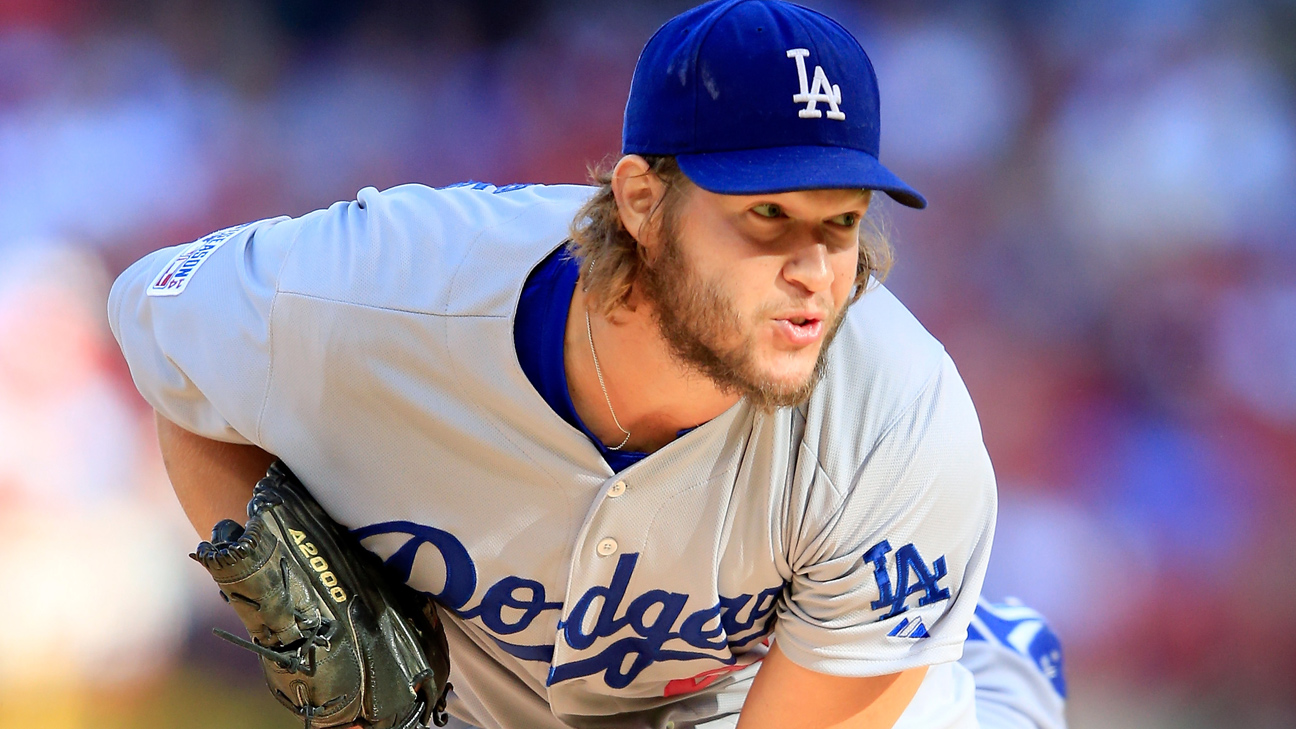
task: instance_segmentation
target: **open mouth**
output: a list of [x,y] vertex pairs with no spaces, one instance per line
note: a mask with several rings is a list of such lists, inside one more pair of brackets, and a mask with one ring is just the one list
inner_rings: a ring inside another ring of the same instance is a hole
[[794,316],[776,320],[782,333],[792,344],[801,346],[812,343],[820,338],[823,328],[823,320],[816,317]]

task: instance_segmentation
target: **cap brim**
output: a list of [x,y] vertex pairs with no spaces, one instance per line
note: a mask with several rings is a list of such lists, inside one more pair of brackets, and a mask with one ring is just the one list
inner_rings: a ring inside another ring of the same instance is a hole
[[883,191],[902,205],[920,209],[926,207],[926,199],[884,167],[876,158],[864,151],[841,147],[817,146],[792,146],[786,147],[677,155],[677,161],[682,171],[699,187],[714,193],[735,195],[772,193],[819,189],[866,189]]

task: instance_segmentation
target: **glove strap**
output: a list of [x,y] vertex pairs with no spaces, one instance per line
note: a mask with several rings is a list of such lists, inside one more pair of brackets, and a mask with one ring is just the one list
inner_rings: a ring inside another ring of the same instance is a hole
[[238,646],[252,651],[293,673],[300,673],[306,676],[313,676],[316,668],[315,657],[315,649],[318,645],[327,649],[330,644],[327,636],[320,635],[324,630],[325,625],[319,625],[293,652],[287,649],[275,650],[241,638],[219,628],[213,628],[213,633],[219,637]]

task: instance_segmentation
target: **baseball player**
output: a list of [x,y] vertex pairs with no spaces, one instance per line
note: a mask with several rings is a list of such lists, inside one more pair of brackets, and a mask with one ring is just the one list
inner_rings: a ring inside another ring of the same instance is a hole
[[276,456],[289,465],[323,507],[411,586],[434,597],[442,609],[452,662],[449,713],[464,727],[974,727],[1063,727],[1060,651],[1040,617],[1023,608],[977,607],[996,517],[994,479],[970,397],[945,350],[882,285],[889,252],[863,225],[874,190],[919,209],[925,199],[879,163],[878,92],[872,66],[855,38],[828,17],[778,0],[716,0],[669,20],[648,42],[636,68],[625,116],[623,156],[595,186],[403,185],[305,215],[246,223],[143,258],[120,276],[109,298],[110,322],[141,392],[157,411],[162,452],[179,499],[201,534],[223,518],[241,519],[252,485]]

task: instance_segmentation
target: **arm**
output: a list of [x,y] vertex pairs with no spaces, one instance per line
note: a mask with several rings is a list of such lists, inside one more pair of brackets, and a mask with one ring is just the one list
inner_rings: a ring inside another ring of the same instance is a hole
[[799,666],[784,655],[775,642],[762,664],[745,702],[737,729],[814,729],[836,727],[843,729],[891,729],[917,691],[927,671],[927,667],[919,667],[888,675],[872,677],[841,677],[819,673]]
[[246,508],[256,482],[265,475],[268,467],[275,457],[256,446],[227,443],[203,437],[186,430],[157,413],[156,420],[159,442],[166,470],[182,507],[200,537],[206,538],[215,524],[222,519],[232,519],[241,524],[247,520]]
[[[275,457],[252,444],[260,429],[259,416],[264,409],[270,370],[270,312],[277,289],[277,279],[296,234],[298,222],[278,218],[225,229],[188,244],[154,251],[130,266],[114,282],[108,300],[108,321],[141,395],[155,409],[155,421],[163,462],[180,504],[199,535],[206,540],[213,525],[225,517],[242,524],[247,520],[246,507],[254,487]],[[206,254],[186,269],[186,277],[173,276],[177,264],[198,249]],[[161,281],[184,286],[170,291]]]

